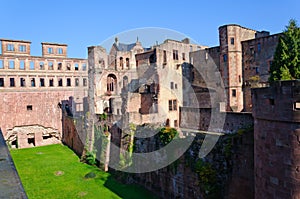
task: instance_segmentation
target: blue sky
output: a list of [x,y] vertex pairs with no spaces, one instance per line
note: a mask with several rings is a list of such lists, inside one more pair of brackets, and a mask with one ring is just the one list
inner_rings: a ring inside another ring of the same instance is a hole
[[[31,55],[41,55],[41,42],[48,42],[65,43],[69,45],[68,50],[69,57],[74,57],[87,58],[87,46],[103,44],[104,41],[118,33],[138,28],[149,27],[156,27],[174,30],[184,34],[190,37],[199,44],[214,46],[218,45],[218,27],[222,25],[235,23],[256,30],[266,30],[272,33],[277,33],[282,31],[288,23],[289,19],[294,18],[300,23],[300,0],[294,0],[277,1],[271,0],[234,1],[230,0],[224,1],[204,1],[198,0],[170,1],[166,0],[136,1],[104,1],[74,0],[70,1],[56,0],[49,1],[45,0],[38,1],[34,0],[21,1],[13,0],[0,0],[0,17],[1,19],[0,38],[27,40],[32,41]],[[134,42],[136,37],[139,36],[139,40],[147,47],[155,43],[156,40],[161,41],[155,37],[140,35],[134,32],[132,38],[120,37],[120,42]],[[161,38],[169,37],[168,31],[160,34]]]

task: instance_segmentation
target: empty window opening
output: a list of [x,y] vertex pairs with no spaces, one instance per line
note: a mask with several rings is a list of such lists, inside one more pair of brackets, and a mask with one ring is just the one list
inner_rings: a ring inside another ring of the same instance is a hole
[[82,70],[85,71],[86,71],[86,63],[83,63],[82,66]]
[[123,57],[120,57],[120,68],[123,69],[124,69],[123,62]]
[[178,127],[178,120],[174,120],[174,127]]
[[75,80],[75,86],[79,86],[79,79],[77,77]]
[[236,97],[236,89],[232,89],[232,97]]
[[3,60],[0,59],[0,69],[3,69],[4,68],[4,64]]
[[127,66],[128,70],[130,65],[129,58],[126,58],[126,68]]
[[26,52],[26,46],[24,45],[19,45],[19,52]]
[[67,78],[67,86],[71,86],[71,78]]
[[269,99],[269,104],[271,105],[275,105],[275,103],[274,99]]
[[175,90],[176,89],[178,88],[176,82],[174,85]]
[[0,78],[0,87],[4,87],[4,78]]
[[25,87],[26,85],[26,83],[25,78],[20,78],[20,87]]
[[10,60],[9,63],[9,69],[14,69],[15,67],[15,61],[14,60]]
[[227,55],[228,54],[224,54],[223,57],[223,61],[226,62],[227,62],[227,58],[228,60]]
[[111,91],[112,92],[116,90],[115,86],[116,88],[116,76],[112,74],[110,74],[109,76],[108,74],[107,81],[107,91]]
[[10,87],[15,87],[15,79],[14,78],[10,78]]
[[34,61],[30,61],[30,70],[34,70],[35,68]]
[[85,77],[83,80],[83,86],[87,86],[87,79]]
[[34,146],[35,146],[35,138],[34,137],[32,138],[28,138],[28,144]]
[[173,89],[174,89],[174,82],[170,82],[170,88]]
[[177,109],[177,100],[169,100],[169,111],[176,111]]
[[67,68],[66,66],[67,70],[71,70],[71,64],[69,63],[67,63]]
[[241,76],[239,74],[238,78],[239,76],[239,83],[241,83]]
[[80,70],[79,69],[79,64],[77,63],[74,64],[75,70],[76,71]]
[[173,60],[178,60],[178,50],[173,50]]
[[14,51],[14,45],[12,44],[7,44],[7,51]]
[[170,125],[170,120],[168,118],[166,121],[166,127],[169,127]]
[[182,60],[185,60],[185,53],[182,53]]
[[45,82],[44,78],[40,78],[40,87],[44,87],[45,86]]
[[40,70],[44,70],[45,69],[44,64],[44,62],[40,62],[39,64],[40,68]]
[[35,87],[35,78],[32,78],[31,81],[31,87]]
[[163,52],[163,62],[166,63],[167,63],[167,54],[165,49]]
[[231,45],[234,45],[234,38],[231,38],[230,41]]
[[54,80],[53,79],[49,79],[49,86],[52,87],[54,86]]
[[60,61],[57,66],[57,70],[62,70],[62,63]]
[[49,70],[53,70],[53,62],[48,62],[48,68]]
[[62,48],[58,48],[57,50],[57,54],[61,54],[59,55],[63,54],[63,49]]
[[63,86],[63,82],[62,78],[59,78],[58,82],[58,86],[61,87]]
[[50,46],[47,50],[48,54],[53,54],[53,48],[51,47]]
[[33,109],[32,105],[27,105],[26,109],[27,107],[27,111],[29,111],[33,110]]
[[25,61],[24,60],[20,60],[19,65],[21,70],[24,70],[25,68]]

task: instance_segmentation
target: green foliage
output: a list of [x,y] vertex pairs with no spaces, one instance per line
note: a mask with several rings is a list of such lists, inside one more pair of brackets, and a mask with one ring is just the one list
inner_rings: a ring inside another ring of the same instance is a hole
[[174,128],[168,127],[164,127],[160,129],[159,133],[159,137],[162,144],[166,145],[171,142],[174,138],[178,137],[178,133],[176,129]]
[[88,151],[85,156],[85,163],[89,164],[90,165],[95,165],[96,164],[96,160],[95,155],[93,152],[90,152]]
[[99,115],[99,120],[101,121],[105,121],[107,118],[107,114],[105,113]]
[[[141,199],[139,198],[148,199],[155,198],[151,193],[136,185],[128,185],[122,184],[114,179],[110,174],[102,171],[96,167],[81,163],[78,157],[68,147],[60,145],[48,145],[50,146],[37,147],[25,149],[12,150],[11,153],[13,160],[15,164],[28,198],[49,198],[53,199],[70,198],[87,198],[91,199],[106,198],[110,198],[117,199],[122,198]],[[56,171],[62,171],[65,175],[55,175]],[[93,172],[96,177],[87,179],[85,177],[86,175],[93,176]]]
[[281,80],[285,80],[300,79],[300,29],[297,25],[296,20],[290,20],[288,25],[282,36],[280,36],[278,45],[277,45],[273,61],[270,68],[270,76],[269,81],[271,82]]
[[208,195],[212,194],[213,192],[217,192],[217,173],[215,169],[214,170],[212,166],[210,163],[206,162],[201,159],[199,159],[196,163],[196,171],[198,174],[200,183],[200,187],[204,190],[205,194]]

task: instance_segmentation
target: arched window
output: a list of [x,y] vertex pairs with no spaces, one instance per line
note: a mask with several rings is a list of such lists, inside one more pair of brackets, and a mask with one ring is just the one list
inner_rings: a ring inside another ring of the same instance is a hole
[[120,57],[120,68],[123,69],[124,69],[123,61],[123,57]]
[[126,58],[126,68],[127,66],[128,70],[130,65],[129,58]]
[[107,78],[107,91],[108,91],[112,92],[116,90],[116,80],[117,80],[115,75],[111,74],[109,74]]

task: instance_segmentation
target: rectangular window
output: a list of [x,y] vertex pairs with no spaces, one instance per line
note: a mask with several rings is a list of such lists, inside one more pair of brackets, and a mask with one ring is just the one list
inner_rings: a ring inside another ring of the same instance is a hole
[[30,70],[34,70],[35,68],[34,61],[30,61]]
[[173,50],[173,60],[178,60],[178,50]]
[[26,52],[26,46],[24,45],[19,45],[19,52]]
[[45,69],[44,62],[40,62],[39,64],[40,66],[40,70],[44,70]]
[[230,41],[231,45],[234,45],[234,38],[231,38]]
[[61,77],[58,81],[58,86],[61,87],[63,86],[63,81]]
[[257,45],[257,48],[258,54],[261,50],[261,44],[259,42]]
[[0,87],[4,87],[4,78],[0,78]]
[[170,82],[170,88],[173,89],[174,89],[174,82]]
[[53,62],[48,62],[48,70],[53,70]]
[[25,78],[20,78],[20,87],[25,87],[26,85],[26,83]]
[[53,54],[53,48],[51,47],[50,46],[47,50],[48,54]]
[[3,69],[4,67],[4,61],[2,60],[0,60],[0,69]]
[[10,87],[15,87],[15,79],[14,78],[10,78]]
[[35,78],[32,78],[31,81],[31,87],[35,87]]
[[227,54],[224,54],[223,57],[223,61],[226,62],[227,62]]
[[176,82],[174,85],[175,90],[176,89],[178,88]]
[[176,111],[177,109],[177,100],[169,100],[169,111]]
[[49,79],[49,87],[53,87],[54,85],[54,80],[53,79]]
[[71,86],[71,78],[67,78],[67,86]]
[[14,51],[14,45],[12,44],[7,44],[7,51]]
[[86,71],[86,67],[87,69],[86,64],[87,63],[83,63],[82,66],[82,70],[85,71]]
[[71,70],[71,64],[69,63],[67,63],[66,68],[67,70]]
[[87,79],[85,77],[83,80],[83,86],[87,86]]
[[79,79],[77,78],[75,78],[75,86],[79,86]]
[[182,60],[185,60],[185,53],[182,53]]
[[163,63],[167,63],[167,54],[165,49],[163,52]]
[[62,48],[58,48],[57,50],[57,54],[61,54],[59,55],[63,54],[63,49]]
[[44,87],[45,86],[45,82],[44,78],[40,78],[40,87]]
[[24,60],[20,60],[19,65],[20,65],[20,69],[23,70],[25,69],[25,61]]
[[59,70],[62,70],[62,63],[60,61],[57,66],[58,71]]
[[10,60],[9,63],[9,69],[14,69],[15,67],[15,61],[14,60]]
[[236,89],[232,89],[232,97],[236,97]]
[[32,111],[32,105],[27,105],[26,109],[28,110],[26,111]]
[[76,63],[74,65],[76,71],[78,71],[79,67],[79,65],[80,64]]

